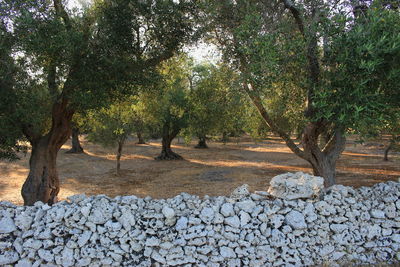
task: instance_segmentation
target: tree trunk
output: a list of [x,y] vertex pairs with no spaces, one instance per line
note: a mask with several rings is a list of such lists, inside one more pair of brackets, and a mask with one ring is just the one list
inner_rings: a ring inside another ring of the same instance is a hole
[[162,149],[161,154],[157,157],[154,159],[159,160],[179,160],[184,159],[180,155],[172,151],[171,147],[171,143],[173,139],[174,138],[167,137],[163,137],[162,140]]
[[321,157],[314,160],[309,161],[309,162],[312,166],[313,170],[313,175],[323,177],[324,179],[324,185],[326,188],[336,184],[336,161],[332,156],[321,154]]
[[345,147],[345,138],[341,130],[337,128],[321,150],[318,140],[321,134],[324,137],[326,128],[322,122],[310,122],[306,127],[303,133],[302,143],[304,150],[304,154],[303,158],[310,163],[313,169],[313,174],[324,178],[324,184],[326,188],[336,184],[336,163]]
[[33,205],[36,201],[41,201],[45,203],[52,204],[56,201],[56,197],[60,189],[60,185],[56,165],[56,161],[58,149],[55,147],[50,145],[47,137],[43,137],[36,142],[32,144],[32,150],[29,163],[30,169],[28,176],[23,186],[21,191],[24,201],[24,205]]
[[71,138],[72,148],[65,153],[83,153],[84,151],[80,143],[79,138],[79,129],[77,128],[72,128],[72,133]]
[[229,140],[229,138],[227,132],[223,132],[222,135],[222,141],[225,145]]
[[137,136],[138,140],[137,144],[146,144],[146,143],[143,137],[141,132],[137,132]]
[[154,159],[159,160],[179,160],[183,159],[180,155],[172,151],[171,146],[172,141],[178,134],[180,130],[181,129],[173,129],[172,133],[170,133],[170,128],[168,124],[165,124],[163,128],[162,146],[162,150],[160,155]]
[[199,140],[198,144],[194,147],[196,148],[203,149],[208,148],[208,147],[206,143],[206,138],[205,136],[201,136],[200,135]]
[[393,139],[392,141],[391,139],[389,144],[386,148],[384,152],[384,159],[382,160],[386,161],[390,160],[388,159],[388,155],[389,151],[393,148],[394,143]]
[[116,157],[117,164],[116,167],[116,175],[120,176],[120,161],[122,154],[122,149],[124,144],[124,140],[122,140],[118,142],[118,147]]
[[21,193],[24,200],[24,205],[33,205],[36,201],[41,201],[50,205],[57,202],[57,196],[60,190],[60,183],[56,164],[57,154],[61,147],[68,139],[71,134],[71,127],[70,123],[74,111],[67,108],[67,99],[62,99],[53,105],[52,112],[52,125],[50,130],[46,135],[42,136],[35,134],[31,127],[27,126],[23,128],[24,133],[30,142],[32,147],[32,151],[29,163],[30,169],[28,176],[22,187]]

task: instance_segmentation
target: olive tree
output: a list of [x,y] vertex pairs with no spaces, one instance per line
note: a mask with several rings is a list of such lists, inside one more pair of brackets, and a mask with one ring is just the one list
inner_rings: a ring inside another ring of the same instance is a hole
[[210,64],[201,64],[193,67],[190,85],[189,98],[191,105],[189,112],[189,133],[198,137],[199,141],[195,148],[207,148],[206,139],[207,135],[231,132],[235,131],[238,125],[235,121],[239,120],[243,106],[241,102],[235,100],[240,100],[240,97],[235,98],[238,94],[236,83],[238,77],[230,68],[223,64],[214,65]]
[[90,128],[88,132],[88,140],[92,142],[101,144],[102,146],[112,148],[117,147],[116,156],[116,174],[120,176],[120,161],[122,154],[123,147],[127,139],[135,130],[135,119],[134,102],[129,100],[122,101],[117,101],[108,107],[95,111],[89,113],[86,117]]
[[189,81],[189,74],[191,61],[186,55],[182,54],[169,59],[161,64],[158,69],[160,80],[154,84],[155,87],[141,96],[147,112],[151,118],[153,129],[158,135],[162,137],[162,145],[161,154],[154,159],[158,160],[178,160],[183,158],[180,155],[172,151],[171,144],[174,138],[178,135],[181,130],[187,126],[188,120],[188,112],[190,108],[188,99]]
[[56,164],[57,154],[59,150],[71,134],[71,119],[75,112],[104,105],[105,100],[120,94],[128,94],[132,84],[140,84],[150,69],[171,56],[182,44],[192,38],[196,5],[191,1],[136,1],[114,0],[97,1],[88,9],[80,13],[73,13],[63,7],[62,0],[43,0],[25,1],[19,0],[6,0],[0,2],[0,26],[1,36],[6,36],[1,41],[1,85],[5,84],[2,94],[0,110],[1,123],[6,125],[3,129],[13,129],[3,133],[0,148],[7,155],[18,149],[18,141],[26,139],[32,147],[28,176],[22,188],[22,194],[25,205],[31,205],[39,200],[50,204],[55,203],[60,187]]
[[[340,1],[327,1],[311,0],[301,1],[281,0],[277,1],[241,0],[209,1],[210,26],[214,29],[212,34],[224,52],[225,59],[240,72],[243,88],[269,128],[280,136],[294,153],[311,164],[314,174],[325,178],[325,186],[334,185],[336,162],[345,147],[345,134],[349,131],[356,131],[370,123],[379,124],[384,114],[389,112],[387,99],[395,97],[395,78],[399,70],[399,41],[399,16],[397,11],[378,4],[371,8],[363,9],[363,18],[348,13],[353,8]],[[283,110],[289,110],[298,117],[299,127],[303,124],[301,145],[296,144],[289,133],[282,124],[290,119],[283,114],[279,122],[272,114],[283,105]],[[279,99],[279,105],[275,106],[268,103],[272,99]],[[397,105],[392,101],[389,105]]]

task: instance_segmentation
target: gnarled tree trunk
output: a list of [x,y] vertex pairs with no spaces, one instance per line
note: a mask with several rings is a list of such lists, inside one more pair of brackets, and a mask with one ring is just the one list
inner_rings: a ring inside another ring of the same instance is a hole
[[169,125],[164,125],[163,129],[162,144],[162,149],[161,154],[157,157],[154,159],[159,160],[179,160],[183,159],[183,157],[176,153],[172,151],[171,146],[172,141],[178,134],[180,130],[181,129],[173,129],[170,133],[170,129]]
[[60,189],[60,185],[56,165],[56,161],[58,149],[54,146],[49,145],[49,137],[43,137],[32,143],[32,151],[29,163],[30,169],[28,176],[22,188],[22,194],[25,205],[33,205],[36,201],[41,201],[45,203],[52,204],[56,201],[56,197]]
[[146,143],[141,132],[137,132],[137,136],[138,140],[137,144],[146,144]]
[[57,154],[61,147],[68,139],[71,133],[71,127],[70,123],[72,118],[73,111],[67,108],[67,99],[62,99],[53,105],[52,114],[52,126],[50,130],[46,135],[40,136],[34,133],[29,127],[25,127],[24,130],[25,135],[32,145],[32,151],[29,164],[30,164],[30,170],[27,178],[23,185],[21,192],[24,201],[24,205],[33,205],[35,202],[40,201],[51,205],[57,201],[57,196],[60,190],[60,183],[56,164]]
[[206,136],[201,136],[200,135],[199,140],[198,144],[194,147],[196,148],[203,149],[208,148],[207,144],[206,143]]
[[74,153],[78,154],[79,153],[83,153],[84,151],[80,143],[79,138],[79,129],[74,127],[75,128],[72,128],[71,142],[72,146],[71,149],[66,152],[67,153]]
[[[327,134],[325,127],[322,122],[310,122],[306,127],[303,133],[302,143],[304,151],[304,153],[302,157],[310,163],[313,169],[313,174],[324,178],[325,188],[336,184],[336,162],[345,148],[345,138],[341,129],[336,129],[334,130],[333,134]],[[321,149],[319,145],[318,140],[321,135],[324,137],[330,136],[329,140],[324,140],[324,147]]]

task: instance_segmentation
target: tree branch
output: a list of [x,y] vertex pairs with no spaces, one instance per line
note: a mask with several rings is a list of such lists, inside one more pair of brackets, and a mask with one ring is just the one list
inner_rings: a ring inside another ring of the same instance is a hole
[[53,0],[54,5],[56,13],[57,16],[61,18],[64,22],[66,26],[67,30],[71,30],[72,29],[72,25],[70,21],[70,19],[61,2],[61,0]]
[[318,42],[314,27],[317,21],[319,15],[317,9],[313,7],[312,14],[312,22],[307,33],[305,31],[304,19],[303,19],[299,10],[294,4],[291,0],[281,0],[286,8],[291,12],[294,18],[299,30],[303,37],[307,47],[306,54],[308,60],[309,70],[308,68],[311,84],[308,88],[307,97],[307,107],[305,113],[306,117],[311,118],[314,114],[313,101],[314,95],[314,91],[319,85],[320,68],[317,54]]
[[330,139],[323,149],[322,152],[326,155],[332,156],[335,160],[338,158],[345,148],[346,139],[343,134],[343,131],[340,129],[335,129],[333,136]]
[[27,139],[30,143],[32,145],[42,136],[38,134],[33,130],[33,126],[32,125],[22,124],[21,126],[22,132]]
[[281,0],[286,8],[291,12],[295,20],[299,30],[301,34],[305,37],[304,23],[300,13],[298,9],[297,8],[291,0]]
[[306,160],[307,160],[307,158],[305,154],[294,142],[287,133],[280,128],[273,120],[268,113],[264,106],[263,106],[261,98],[253,91],[250,91],[247,85],[244,84],[244,86],[245,90],[262,117],[267,125],[271,128],[271,130],[277,134],[282,138],[293,153]]
[[56,81],[56,65],[53,63],[55,62],[51,62],[48,68],[47,79],[47,80],[49,91],[52,97],[56,98],[56,97],[58,93]]

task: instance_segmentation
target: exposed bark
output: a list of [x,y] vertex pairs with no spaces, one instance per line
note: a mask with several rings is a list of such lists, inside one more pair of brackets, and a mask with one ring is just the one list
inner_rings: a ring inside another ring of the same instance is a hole
[[325,133],[325,126],[320,122],[312,122],[307,125],[304,131],[303,136],[302,143],[304,151],[305,159],[310,163],[313,169],[313,175],[324,177],[325,188],[334,185],[336,182],[336,163],[340,155],[343,151],[345,147],[345,138],[341,129],[335,129],[334,133],[323,149],[320,148],[318,144],[318,139],[321,134]]
[[116,157],[116,175],[120,175],[120,161],[122,154],[122,149],[125,142],[125,139],[123,139],[119,141],[118,144],[117,152]]
[[201,149],[209,148],[208,147],[206,143],[206,138],[205,136],[201,136],[200,135],[199,140],[198,144],[194,147],[196,148]]
[[77,153],[75,154],[83,153],[84,151],[80,143],[79,138],[79,129],[77,128],[72,128],[71,142],[72,146],[71,149],[66,152],[67,153]]
[[32,147],[32,151],[29,164],[30,164],[30,170],[27,178],[23,185],[21,192],[24,201],[24,205],[33,205],[35,202],[40,201],[51,205],[57,201],[57,196],[60,189],[60,184],[56,164],[57,154],[61,147],[68,139],[71,133],[71,127],[70,123],[73,115],[73,111],[68,109],[66,99],[62,99],[53,105],[52,114],[52,126],[48,134],[41,136],[36,135],[33,131],[30,131],[29,127],[24,127],[24,133],[30,142]]
[[137,144],[146,144],[146,143],[141,132],[137,132],[137,136],[138,140]]
[[154,159],[159,160],[179,160],[183,159],[183,157],[176,153],[172,151],[171,146],[172,141],[178,134],[180,130],[181,129],[173,129],[171,132],[169,125],[165,124],[163,128],[162,146],[162,150],[160,155]]

